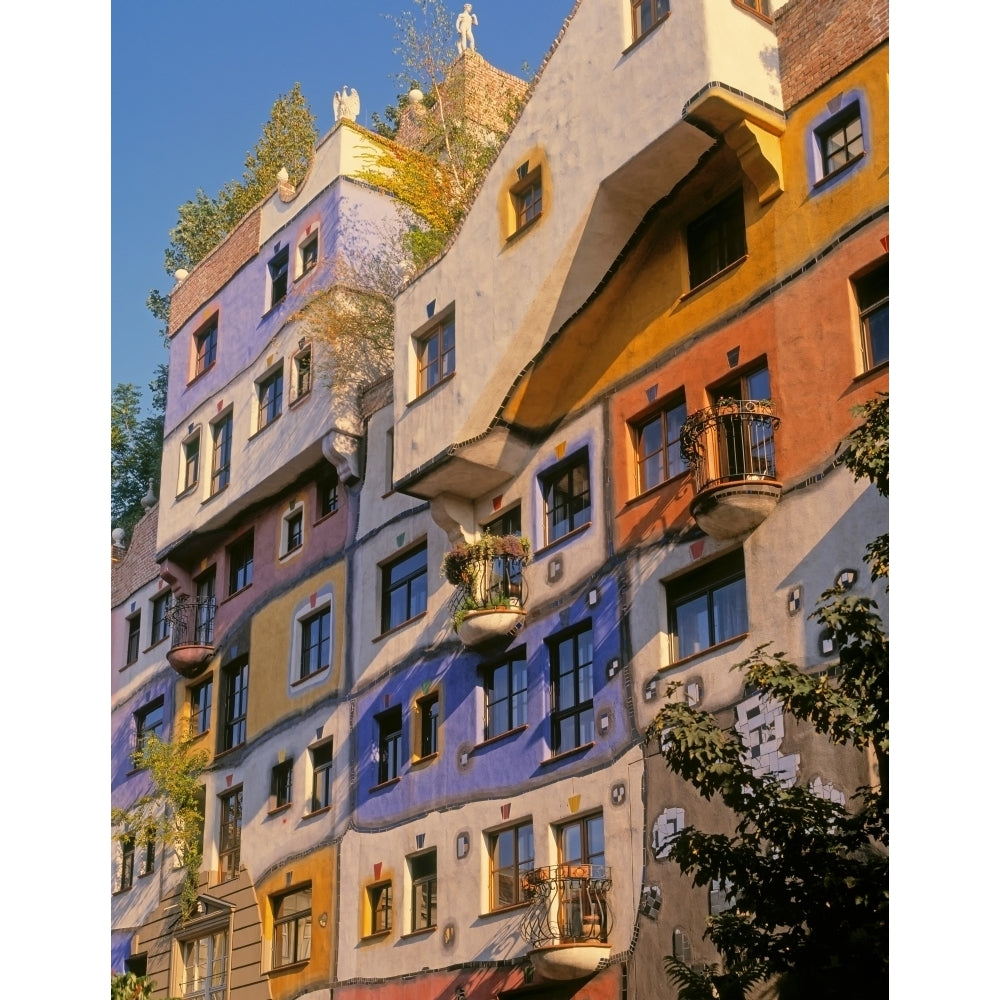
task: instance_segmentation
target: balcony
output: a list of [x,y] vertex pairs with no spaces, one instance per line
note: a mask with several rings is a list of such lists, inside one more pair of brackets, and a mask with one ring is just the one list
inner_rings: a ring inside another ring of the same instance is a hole
[[603,866],[569,863],[532,870],[521,878],[529,908],[520,923],[520,934],[534,947],[528,956],[536,974],[549,980],[563,981],[583,978],[594,973],[601,962],[610,956],[608,937],[612,924],[612,915],[607,901],[612,884],[609,870]]
[[721,399],[714,405],[694,413],[686,420],[681,432],[682,453],[693,471],[695,495],[689,510],[700,528],[715,539],[727,539],[744,535],[755,529],[774,509],[780,498],[782,486],[777,477],[774,455],[774,432],[780,423],[769,400],[747,400]]
[[196,598],[190,601],[174,604],[167,614],[171,627],[171,644],[167,654],[167,660],[176,672],[187,679],[198,676],[208,664],[215,653],[214,638],[214,622],[216,607],[215,598]]

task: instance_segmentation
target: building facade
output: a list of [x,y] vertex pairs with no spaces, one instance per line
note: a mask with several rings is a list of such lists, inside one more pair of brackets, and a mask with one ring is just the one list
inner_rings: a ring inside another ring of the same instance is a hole
[[[686,824],[725,829],[727,817],[672,776],[644,736],[671,684],[741,733],[756,766],[844,801],[870,776],[868,760],[821,740],[745,687],[729,667],[769,640],[810,671],[836,667],[836,650],[807,614],[834,581],[875,594],[862,559],[867,542],[887,528],[887,503],[833,461],[857,405],[888,389],[888,4],[834,1],[577,0],[449,248],[397,295],[393,374],[348,399],[303,378],[315,351],[299,320],[308,289],[336,283],[329,263],[394,211],[385,195],[351,181],[357,146],[377,140],[343,120],[323,141],[299,191],[278,191],[172,293],[171,370],[155,558],[188,640],[171,646],[173,677],[163,690],[164,732],[202,717],[214,760],[206,772],[204,859],[199,913],[179,922],[170,877],[149,912],[121,924],[162,997],[317,998],[672,997],[662,958],[719,961],[703,934],[705,917],[727,905],[724,886],[694,890],[670,859],[671,836]],[[466,597],[487,575],[490,599],[463,604],[439,567],[485,537],[527,537],[531,560],[495,555],[467,578]],[[887,627],[887,594],[876,594]]]

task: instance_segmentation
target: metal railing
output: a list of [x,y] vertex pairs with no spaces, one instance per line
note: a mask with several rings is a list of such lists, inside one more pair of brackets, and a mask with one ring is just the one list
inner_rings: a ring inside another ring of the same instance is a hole
[[695,492],[725,484],[777,478],[774,447],[774,432],[780,422],[768,400],[728,400],[693,413],[685,422],[681,433],[682,452],[692,468]]
[[191,645],[214,646],[214,623],[216,608],[215,598],[195,598],[188,601],[174,604],[165,616],[170,623],[171,631],[171,649],[180,646]]
[[609,869],[603,866],[569,863],[535,869],[522,876],[522,888],[530,906],[520,922],[520,934],[535,948],[561,944],[606,943],[613,922],[608,900],[612,883]]

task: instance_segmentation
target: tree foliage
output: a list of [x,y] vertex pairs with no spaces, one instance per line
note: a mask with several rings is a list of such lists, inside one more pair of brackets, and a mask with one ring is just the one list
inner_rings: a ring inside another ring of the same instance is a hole
[[[874,600],[835,588],[825,592],[813,616],[833,638],[840,655],[835,679],[829,671],[809,674],[763,645],[732,669],[742,671],[748,683],[836,744],[855,747],[878,761],[878,780],[857,790],[850,808],[820,797],[805,787],[786,784],[771,774],[756,774],[737,734],[720,727],[712,714],[674,700],[662,707],[646,736],[658,742],[668,769],[690,783],[704,798],[721,800],[732,813],[734,833],[704,832],[687,826],[674,841],[670,856],[697,886],[724,885],[732,908],[708,918],[706,934],[724,958],[725,969],[686,970],[673,956],[665,960],[665,970],[678,986],[681,1000],[740,999],[758,982],[773,979],[780,1000],[885,996],[888,988],[888,641]],[[888,396],[881,396],[861,409],[862,423],[848,438],[842,460],[858,479],[869,478],[883,496],[888,496]],[[888,539],[885,535],[885,563],[868,547],[873,581],[888,577]]]
[[133,972],[116,973],[112,970],[111,977],[111,1000],[150,1000],[155,983],[144,976],[138,976]]

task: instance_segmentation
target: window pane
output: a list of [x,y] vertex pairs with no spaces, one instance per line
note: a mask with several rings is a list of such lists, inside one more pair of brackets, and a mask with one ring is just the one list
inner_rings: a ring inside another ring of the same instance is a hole
[[707,594],[677,605],[675,613],[676,617],[676,630],[679,658],[683,658],[706,649],[710,646],[709,607]]
[[748,623],[744,581],[741,579],[722,586],[713,593],[714,628],[715,642],[721,642],[733,636],[741,634],[748,630]]

